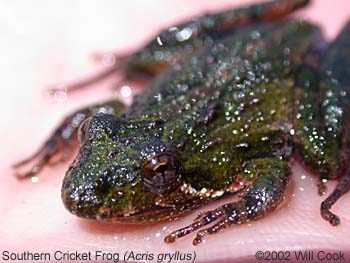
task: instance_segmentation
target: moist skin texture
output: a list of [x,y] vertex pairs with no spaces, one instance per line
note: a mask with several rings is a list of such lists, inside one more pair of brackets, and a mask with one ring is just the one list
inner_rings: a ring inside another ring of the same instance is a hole
[[[139,252],[145,252],[145,245],[139,240],[145,240],[149,251],[159,252],[174,251],[178,249],[184,252],[191,251],[188,245],[191,238],[176,243],[168,247],[162,244],[162,237],[167,233],[191,222],[196,211],[175,221],[146,226],[121,226],[117,224],[95,223],[77,219],[71,216],[62,209],[57,191],[60,187],[61,176],[65,170],[64,166],[56,169],[47,169],[44,176],[40,176],[39,183],[34,184],[30,181],[20,184],[15,180],[7,178],[10,173],[9,169],[3,168],[3,182],[2,187],[7,186],[1,192],[2,197],[0,203],[2,209],[1,224],[5,226],[4,240],[8,240],[3,248],[21,249],[19,248],[34,249],[44,248],[38,243],[34,243],[30,241],[40,236],[40,241],[45,243],[45,247],[49,250],[54,250],[63,246],[73,247],[80,250],[89,250],[102,247],[109,248],[111,252],[116,248],[125,251],[128,246]],[[349,216],[343,211],[349,211],[349,197],[345,195],[335,207],[333,211],[341,216],[343,222],[336,228],[332,228],[320,218],[318,209],[323,197],[317,197],[315,183],[316,177],[308,176],[303,180],[305,172],[296,163],[292,169],[294,174],[289,196],[291,200],[286,202],[280,209],[269,216],[253,223],[249,226],[241,226],[233,227],[215,236],[208,238],[208,245],[214,241],[216,246],[211,246],[210,251],[204,247],[195,247],[196,251],[200,260],[237,258],[252,255],[258,250],[263,250],[268,248],[281,249],[314,249],[319,248],[340,249],[348,247],[347,239],[349,223]],[[27,147],[31,150],[47,131],[43,130],[40,136],[36,135],[30,136],[31,129],[27,128],[26,138],[33,138],[33,140],[24,139],[21,147],[33,143]],[[21,127],[26,124],[30,127],[40,119],[41,114],[37,111],[31,124],[20,115],[18,120],[23,120]],[[213,204],[197,211],[202,211],[213,208],[218,204]],[[72,96],[67,104],[73,108],[72,100],[78,96]],[[13,160],[19,157],[13,153],[18,152],[17,147],[12,152]],[[53,119],[46,127],[48,129],[57,121]],[[19,134],[14,141],[18,143],[22,138]],[[57,112],[56,120],[62,115]],[[329,183],[330,190],[335,184]],[[11,160],[6,155],[5,160]],[[83,94],[88,96],[89,92]],[[4,143],[10,147],[9,143]]]

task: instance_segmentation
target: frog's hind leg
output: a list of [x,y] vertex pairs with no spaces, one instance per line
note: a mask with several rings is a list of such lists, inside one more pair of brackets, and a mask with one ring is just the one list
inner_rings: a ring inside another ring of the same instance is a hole
[[329,144],[327,148],[333,149],[336,147],[329,147],[337,142],[339,146],[338,154],[334,154],[335,157],[341,160],[342,166],[338,173],[340,178],[336,187],[330,195],[321,203],[321,216],[328,221],[334,226],[340,223],[339,217],[330,211],[333,204],[343,195],[350,191],[350,154],[349,150],[350,146],[350,104],[349,100],[350,86],[350,20],[348,20],[344,28],[330,47],[327,56],[325,63],[325,73],[322,82],[326,94],[331,95],[326,98],[321,105],[321,109],[324,115],[325,123],[329,132],[326,134]]
[[[16,171],[17,178],[21,179],[29,177],[39,173],[44,167],[56,164],[67,160],[74,154],[78,141],[78,133],[80,138],[84,136],[84,125],[82,125],[88,118],[99,113],[120,114],[120,113],[124,107],[119,101],[109,101],[107,102],[92,106],[79,110],[68,116],[63,120],[40,148],[31,156],[13,165],[13,167]],[[78,131],[81,125],[80,132]],[[24,169],[24,172],[19,171]]]
[[332,206],[339,198],[350,190],[349,167],[350,151],[349,153],[350,141],[350,103],[348,99],[350,90],[349,67],[350,69],[350,22],[348,22],[344,29],[332,44],[329,49],[323,63],[324,67],[322,71],[317,72],[310,63],[296,77],[296,88],[295,95],[298,102],[295,122],[296,136],[295,136],[298,147],[303,160],[312,170],[321,175],[321,184],[319,184],[319,193],[324,193],[324,182],[328,179],[339,179],[337,186],[321,205],[320,212],[322,217],[333,225],[337,225],[340,221],[339,217],[333,214],[330,210]]
[[215,27],[221,29],[236,27],[240,25],[244,25],[248,24],[247,22],[271,21],[276,20],[288,15],[296,10],[305,6],[311,1],[309,0],[276,0],[274,1],[269,1],[265,3],[255,4],[250,6],[237,9],[230,10],[215,14],[212,14],[211,17],[215,23]]
[[[126,53],[116,53],[112,52],[100,53],[95,54],[94,60],[105,62],[106,67],[100,71],[74,82],[60,83],[49,87],[48,96],[53,95],[57,92],[69,92],[81,89],[90,85],[96,83],[117,72],[121,75],[122,80],[116,84],[120,87],[123,82],[135,81],[148,82],[163,69],[188,56],[188,50],[194,53],[208,46],[208,43],[216,39],[215,35],[221,35],[229,32],[233,29],[259,21],[268,21],[277,20],[308,4],[309,0],[277,0],[268,2],[211,14],[205,14],[199,17],[185,21],[180,24],[167,28],[158,34],[147,44],[134,52]],[[177,28],[183,31],[169,30],[172,28]],[[188,29],[192,33],[179,34],[183,32],[189,32]],[[166,57],[166,59],[160,59],[160,57]]]
[[340,197],[350,191],[350,179],[349,172],[348,170],[347,174],[340,179],[336,187],[330,195],[322,202],[321,207],[321,216],[332,225],[334,226],[339,225],[340,221],[339,217],[331,212],[330,210],[333,204],[335,204]]
[[192,241],[194,245],[201,243],[203,238],[207,235],[214,234],[223,229],[228,227],[233,224],[241,224],[261,217],[275,209],[282,201],[289,181],[290,173],[290,169],[287,161],[276,158],[261,158],[252,160],[245,168],[243,177],[252,182],[246,190],[239,201],[225,204],[212,211],[209,211],[196,218],[194,223],[186,227],[173,232],[164,238],[166,243],[172,243],[178,238],[185,236],[211,223],[215,224],[197,232],[196,238]]

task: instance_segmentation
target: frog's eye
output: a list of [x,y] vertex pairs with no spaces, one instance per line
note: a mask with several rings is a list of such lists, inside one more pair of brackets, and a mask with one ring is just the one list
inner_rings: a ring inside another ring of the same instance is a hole
[[78,139],[80,146],[83,145],[87,138],[87,134],[88,128],[92,118],[90,117],[89,117],[81,123],[78,129]]
[[144,185],[150,192],[163,193],[167,192],[175,188],[180,184],[181,180],[181,175],[179,171],[178,163],[176,157],[173,153],[162,153],[152,157],[143,164],[141,168],[141,172],[142,178]]

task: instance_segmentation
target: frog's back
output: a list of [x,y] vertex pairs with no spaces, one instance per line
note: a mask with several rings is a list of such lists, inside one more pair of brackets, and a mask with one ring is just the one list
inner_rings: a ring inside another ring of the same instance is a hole
[[173,118],[177,119],[183,113],[182,108],[187,106],[196,104],[205,100],[217,100],[226,95],[231,97],[233,103],[240,92],[259,88],[260,85],[274,79],[288,76],[296,64],[300,62],[302,57],[318,29],[307,22],[297,21],[277,24],[270,23],[252,26],[240,33],[220,41],[212,47],[191,56],[176,64],[158,76],[152,84],[146,93],[136,99],[128,114],[130,117],[142,116],[146,118],[148,116],[161,117],[168,120]]
[[289,156],[291,152],[290,141],[290,132],[292,128],[293,90],[293,72],[304,56],[318,31],[316,27],[306,22],[290,22],[279,24],[265,24],[234,37],[225,39],[212,47],[182,61],[165,72],[157,78],[146,95],[137,99],[129,114],[129,120],[162,120],[165,124],[163,128],[163,139],[177,145],[186,142],[182,148],[181,158],[185,169],[199,171],[204,168],[208,177],[197,182],[202,187],[213,187],[219,189],[232,182],[232,170],[241,170],[244,160],[265,156]]

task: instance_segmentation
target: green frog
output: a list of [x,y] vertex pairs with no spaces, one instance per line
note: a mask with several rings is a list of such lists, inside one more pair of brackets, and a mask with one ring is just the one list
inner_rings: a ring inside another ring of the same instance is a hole
[[[79,141],[79,153],[65,175],[62,187],[62,201],[70,212],[80,217],[124,223],[148,223],[176,217],[223,197],[229,197],[232,201],[199,215],[193,223],[166,236],[164,242],[170,243],[195,231],[194,245],[201,243],[204,237],[236,224],[242,224],[269,214],[282,202],[291,177],[290,160],[292,155],[298,155],[301,161],[319,176],[319,193],[324,194],[326,179],[338,179],[338,185],[320,206],[321,216],[333,226],[339,224],[340,218],[329,210],[341,196],[349,191],[349,106],[348,94],[350,87],[350,22],[346,24],[343,30],[331,45],[326,44],[318,27],[306,21],[281,20],[285,15],[307,4],[306,0],[280,0],[202,16],[163,31],[143,48],[132,54],[116,56],[118,62],[101,75],[122,72],[126,80],[141,78],[153,79],[148,89],[127,108],[119,101],[113,100],[77,111],[66,118],[36,154],[15,166],[34,163],[30,171],[17,175],[21,178],[32,176],[54,161],[64,161],[72,154],[75,144]],[[89,81],[96,81],[100,76]]]

